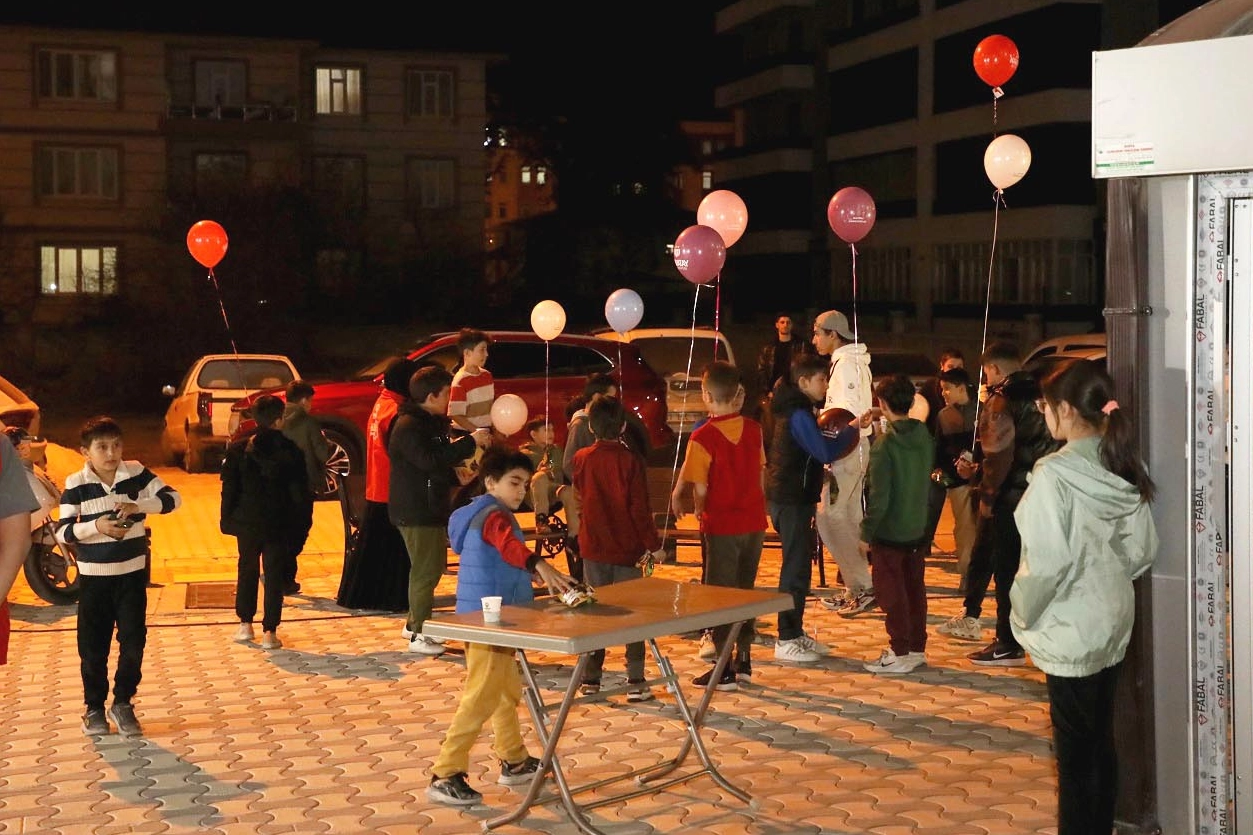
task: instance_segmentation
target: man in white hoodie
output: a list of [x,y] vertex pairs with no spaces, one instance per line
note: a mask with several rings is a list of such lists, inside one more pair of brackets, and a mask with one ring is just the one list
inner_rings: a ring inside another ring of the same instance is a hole
[[[858,446],[850,453],[830,464],[816,512],[816,527],[823,543],[838,565],[845,587],[845,593],[824,602],[844,617],[852,617],[873,607],[875,601],[868,561],[859,549],[860,527],[863,516],[863,491],[869,456],[871,428],[864,428]],[[829,310],[819,315],[814,322],[813,342],[818,354],[831,357],[831,369],[823,411],[838,408],[846,410],[852,417],[861,416],[872,407],[873,396],[870,353],[865,345],[857,341],[846,316],[839,311]]]

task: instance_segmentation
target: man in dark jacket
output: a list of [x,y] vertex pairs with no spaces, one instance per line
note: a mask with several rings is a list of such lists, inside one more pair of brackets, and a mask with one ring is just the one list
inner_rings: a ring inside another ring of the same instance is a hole
[[788,381],[793,361],[802,354],[814,354],[815,350],[811,342],[794,334],[794,322],[789,313],[781,312],[775,318],[776,336],[765,344],[759,352],[757,366],[758,400],[758,411],[763,428],[763,435],[769,448],[773,435],[773,414],[770,403],[774,388],[780,380]]
[[237,538],[239,550],[235,609],[241,623],[234,640],[244,642],[254,640],[253,623],[257,607],[258,583],[264,567],[263,637],[261,647],[274,650],[282,646],[275,633],[281,619],[286,569],[293,557],[291,550],[303,523],[308,487],[303,452],[282,433],[284,401],[272,395],[263,395],[254,403],[252,411],[259,430],[251,437],[228,446],[221,472],[221,531]]
[[419,369],[411,376],[409,386],[410,400],[401,405],[388,442],[388,453],[391,463],[389,487],[389,517],[404,539],[410,561],[409,584],[409,617],[404,633],[409,640],[408,651],[426,655],[439,655],[444,651],[443,642],[422,635],[422,625],[431,615],[435,590],[447,566],[447,525],[451,510],[452,494],[459,484],[453,467],[473,455],[476,447],[485,448],[491,439],[491,429],[483,428],[455,439],[450,437],[451,421],[446,414],[453,376],[442,367],[428,366]]
[[285,594],[298,594],[301,588],[297,580],[298,558],[304,547],[313,522],[313,507],[316,495],[326,489],[326,467],[330,454],[330,448],[318,422],[310,413],[315,392],[313,385],[301,380],[296,380],[288,385],[286,392],[286,405],[283,416],[282,432],[300,448],[304,456],[309,485],[308,500],[304,506],[304,522],[297,532],[292,548],[292,557],[285,573]]

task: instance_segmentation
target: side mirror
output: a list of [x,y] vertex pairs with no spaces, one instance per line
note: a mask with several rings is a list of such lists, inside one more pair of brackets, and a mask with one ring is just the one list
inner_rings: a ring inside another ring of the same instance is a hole
[[175,387],[168,384],[162,387],[161,392],[163,395],[171,397],[175,395],[176,391]]

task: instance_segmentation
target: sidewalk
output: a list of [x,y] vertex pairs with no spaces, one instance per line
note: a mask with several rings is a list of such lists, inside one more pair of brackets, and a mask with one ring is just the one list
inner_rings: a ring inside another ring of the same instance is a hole
[[[424,796],[432,761],[457,705],[464,669],[458,654],[432,659],[404,653],[403,616],[349,612],[333,603],[342,564],[343,532],[337,504],[321,502],[299,573],[304,595],[287,598],[279,652],[233,642],[233,610],[185,608],[188,583],[234,580],[234,539],[217,533],[218,476],[158,470],[184,494],[184,508],[154,520],[154,580],[144,677],[136,703],[146,736],[132,741],[113,735],[94,741],[82,734],[74,607],[53,607],[36,599],[20,576],[12,593],[15,629],[9,666],[0,669],[0,726],[9,729],[0,745],[0,832],[94,833],[152,832],[285,833],[470,833],[492,815],[510,809],[520,795],[495,783],[498,770],[486,732],[474,750],[469,781],[485,794],[485,805],[462,810],[432,804]],[[939,554],[928,568],[932,633],[927,666],[907,676],[874,676],[860,667],[886,644],[881,612],[844,620],[813,602],[806,613],[806,627],[834,650],[820,665],[800,667],[775,663],[770,645],[755,648],[753,683],[716,696],[702,736],[724,774],[753,795],[759,808],[750,809],[703,777],[660,793],[596,809],[590,819],[607,833],[926,833],[933,835],[1055,833],[1055,780],[1044,678],[1036,668],[977,668],[963,659],[976,645],[937,635],[933,628],[960,609],[953,558]],[[574,707],[562,742],[562,762],[574,786],[663,759],[683,735],[671,700],[662,690],[657,701],[628,705],[621,695]],[[536,653],[546,701],[559,700],[574,659]],[[706,669],[690,636],[659,641],[685,681]],[[578,831],[554,805],[501,830],[564,834]],[[699,552],[684,544],[677,565],[660,566],[657,575],[690,580],[699,577]],[[778,580],[779,550],[765,549],[758,586],[771,589]],[[622,651],[609,651],[605,685],[621,684]],[[437,594],[452,594],[455,576],[443,580]],[[766,643],[775,634],[772,618],[762,624]],[[983,624],[991,627],[992,600]]]

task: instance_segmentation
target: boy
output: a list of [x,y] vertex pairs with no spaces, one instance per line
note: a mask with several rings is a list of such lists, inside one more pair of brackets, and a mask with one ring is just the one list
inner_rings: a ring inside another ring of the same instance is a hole
[[315,497],[326,489],[326,465],[330,455],[330,448],[320,426],[310,413],[315,393],[314,386],[302,380],[295,380],[288,385],[286,392],[286,405],[283,415],[282,433],[297,445],[304,457],[309,489],[308,500],[302,506],[304,513],[302,525],[295,533],[290,562],[284,573],[285,586],[283,590],[284,594],[298,594],[301,588],[296,580],[298,555],[303,551],[313,520],[313,509]]
[[768,400],[773,417],[774,431],[767,457],[767,487],[769,514],[783,546],[778,591],[792,595],[794,608],[779,613],[775,659],[782,662],[811,663],[818,661],[829,650],[803,631],[803,616],[811,582],[813,544],[810,534],[823,481],[823,468],[854,448],[860,440],[859,423],[851,421],[837,433],[827,434],[820,430],[814,412],[815,406],[824,402],[828,383],[829,363],[825,357],[811,354],[798,354],[793,360],[789,376],[778,380]]
[[[754,587],[766,528],[765,499],[764,495],[765,455],[760,424],[739,414],[736,402],[742,391],[740,371],[730,363],[716,360],[707,366],[702,377],[702,397],[711,418],[690,434],[685,458],[670,499],[676,517],[683,515],[682,498],[690,484],[693,492],[693,511],[700,523],[706,557],[704,582],[713,585],[750,589]],[[755,625],[750,618],[739,632],[735,655],[714,687],[726,691],[737,690],[737,681],[749,681],[752,675],[750,653]],[[723,624],[714,630],[713,643],[720,654],[731,628]],[[692,680],[698,686],[708,686],[714,669]]]
[[304,454],[284,433],[284,402],[274,395],[261,395],[252,408],[258,431],[250,438],[234,442],[228,447],[221,471],[221,532],[237,537],[238,553],[235,609],[240,623],[233,640],[250,643],[255,637],[253,623],[257,608],[258,583],[264,568],[263,633],[261,648],[271,650],[283,647],[276,634],[288,581],[286,572],[294,557],[292,550],[307,520],[308,488]]
[[485,332],[471,328],[462,328],[459,333],[457,347],[461,360],[461,366],[452,378],[450,397],[447,406],[447,414],[457,426],[469,431],[481,428],[492,429],[491,408],[494,398],[494,379],[490,371],[485,368],[490,338]]
[[[484,454],[479,471],[486,491],[450,515],[448,534],[454,551],[460,556],[456,598],[456,612],[481,611],[481,597],[498,594],[506,606],[533,600],[531,573],[537,573],[556,594],[571,588],[572,581],[530,550],[513,514],[525,498],[532,473],[526,454],[496,446]],[[465,807],[482,802],[482,795],[466,783],[470,752],[486,720],[492,720],[495,753],[501,762],[500,784],[509,786],[529,784],[539,766],[539,760],[528,754],[517,715],[523,686],[513,649],[470,642],[466,647],[466,676],[461,700],[432,769],[432,779],[426,795],[436,802]]]
[[874,391],[890,429],[879,436],[871,448],[868,472],[869,497],[862,522],[859,550],[870,559],[878,604],[885,614],[890,646],[878,658],[863,665],[871,673],[904,674],[925,663],[927,602],[924,574],[927,549],[927,503],[934,452],[933,440],[924,423],[908,416],[916,391],[908,376],[897,374],[880,382]]
[[447,412],[453,376],[441,366],[425,366],[412,374],[409,385],[410,400],[400,405],[388,444],[388,453],[391,463],[389,486],[389,518],[403,537],[410,562],[407,624],[402,633],[409,641],[407,651],[432,656],[443,654],[444,642],[421,635],[422,625],[432,612],[435,590],[447,566],[446,527],[451,509],[451,496],[458,482],[453,465],[472,455],[476,447],[485,448],[490,440],[491,429],[481,428],[454,440],[450,436],[450,423]]
[[[144,519],[150,513],[168,513],[180,507],[181,495],[138,461],[123,459],[122,429],[112,418],[101,416],[89,419],[80,431],[81,452],[87,460],[81,470],[68,476],[59,509],[56,537],[61,543],[76,547],[80,584],[77,635],[86,710],[82,723],[86,733],[95,736],[110,733],[109,717],[127,737],[143,734],[131,703],[140,681],[146,631],[148,535]],[[105,703],[108,692],[108,658],[115,626],[119,650],[113,690],[113,702],[106,715]]]
[[[593,445],[580,450],[574,456],[572,479],[582,502],[583,521],[580,546],[586,583],[595,588],[642,576],[641,559],[646,556],[661,557],[662,542],[651,516],[644,463],[620,441],[626,422],[624,406],[615,398],[601,398],[588,408],[588,422],[596,439]],[[633,642],[626,646],[628,702],[643,702],[655,698],[644,679],[645,646],[643,642]],[[605,650],[592,652],[581,684],[584,695],[599,693]]]
[[554,443],[554,431],[551,422],[545,417],[537,417],[525,424],[531,441],[522,444],[520,448],[532,461],[534,472],[530,484],[531,505],[535,513],[537,533],[546,534],[553,532],[548,523],[552,504],[560,500],[565,508],[568,522],[567,533],[572,537],[578,533],[579,506],[573,490],[565,482],[563,467],[563,450]]

